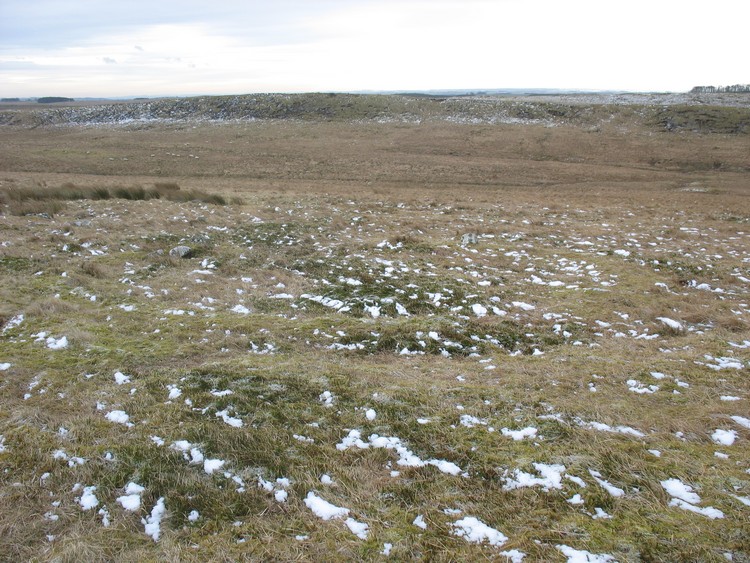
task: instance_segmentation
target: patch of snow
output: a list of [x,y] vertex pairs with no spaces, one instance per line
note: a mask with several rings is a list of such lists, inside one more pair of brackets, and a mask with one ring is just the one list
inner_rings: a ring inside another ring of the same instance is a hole
[[479,304],[474,304],[471,306],[472,310],[477,317],[482,317],[487,315],[487,310],[483,305]]
[[506,477],[503,487],[504,490],[511,490],[519,488],[528,487],[541,486],[545,491],[562,488],[562,476],[566,469],[564,465],[555,464],[533,463],[534,468],[542,477],[538,477],[526,472],[516,469],[512,472],[513,477]]
[[679,322],[673,319],[665,317],[657,317],[657,319],[667,326],[675,330],[683,330],[683,325]]
[[501,429],[502,435],[510,437],[515,441],[520,441],[526,438],[535,438],[537,433],[538,429],[534,427],[527,427],[520,430],[510,430],[506,428]]
[[236,417],[231,417],[228,413],[228,409],[216,412],[216,417],[222,418],[222,419],[226,424],[236,428],[239,428],[243,426],[243,423],[241,419]]
[[349,517],[344,522],[351,532],[358,537],[363,540],[367,539],[369,526],[365,523],[359,522],[353,518]]
[[142,524],[144,524],[146,534],[150,536],[155,542],[159,540],[161,532],[160,524],[166,510],[165,509],[164,497],[159,498],[150,515],[146,519],[142,519]]
[[721,445],[729,446],[733,444],[737,437],[737,432],[733,430],[716,429],[712,434],[711,437],[714,442]]
[[464,538],[467,542],[480,544],[486,542],[493,546],[497,547],[501,546],[509,539],[498,530],[489,526],[473,516],[468,516],[451,524],[453,535]]
[[114,377],[116,384],[121,385],[128,383],[131,381],[130,376],[124,374],[119,371],[118,371],[114,373]]
[[555,547],[564,555],[568,558],[567,563],[607,563],[615,561],[613,556],[606,554],[593,554],[584,550],[577,550],[566,545],[559,545]]
[[590,470],[588,471],[601,487],[605,489],[608,493],[614,497],[621,497],[625,495],[625,491],[624,490],[613,485],[607,481],[601,478],[601,475],[598,471]]
[[94,493],[98,487],[95,486],[89,486],[83,488],[83,493],[78,501],[84,511],[92,509],[99,505],[99,501]]
[[349,515],[349,509],[336,506],[316,495],[311,491],[310,491],[304,501],[305,505],[318,517],[326,521],[335,518],[343,518]]
[[220,459],[205,459],[203,463],[205,473],[211,474],[217,471],[223,467],[226,462]]
[[105,418],[111,422],[125,425],[130,427],[133,424],[129,422],[129,415],[125,411],[119,410],[115,410],[106,414]]

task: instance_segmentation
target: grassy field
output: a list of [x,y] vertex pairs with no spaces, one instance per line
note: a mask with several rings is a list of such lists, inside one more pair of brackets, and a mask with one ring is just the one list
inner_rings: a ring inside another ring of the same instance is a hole
[[[750,144],[740,125],[748,110],[676,107],[670,122],[664,108],[615,107],[579,108],[560,122],[474,123],[469,120],[390,120],[346,106],[332,119],[281,119],[41,126],[27,113],[0,129],[0,556],[9,561],[291,560],[588,561],[750,561]],[[731,121],[686,128],[691,111]]]

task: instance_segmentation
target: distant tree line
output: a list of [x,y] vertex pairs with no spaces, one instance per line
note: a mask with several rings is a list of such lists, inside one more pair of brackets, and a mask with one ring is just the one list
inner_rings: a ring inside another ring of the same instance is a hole
[[0,102],[20,102],[20,98],[2,98],[1,100],[0,98]]
[[735,85],[714,87],[716,86],[696,86],[689,92],[694,94],[717,93],[750,93],[750,84],[737,84]]
[[48,103],[67,102],[71,102],[75,99],[64,97],[41,97],[37,99],[37,103]]

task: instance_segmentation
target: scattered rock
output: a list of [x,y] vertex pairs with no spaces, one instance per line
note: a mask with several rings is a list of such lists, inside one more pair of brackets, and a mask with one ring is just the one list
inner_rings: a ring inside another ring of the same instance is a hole
[[184,258],[189,257],[192,251],[190,247],[181,245],[174,248],[170,250],[169,255],[175,257]]
[[461,241],[462,246],[465,246],[471,244],[476,244],[477,242],[477,235],[474,233],[466,233],[462,235],[462,243]]

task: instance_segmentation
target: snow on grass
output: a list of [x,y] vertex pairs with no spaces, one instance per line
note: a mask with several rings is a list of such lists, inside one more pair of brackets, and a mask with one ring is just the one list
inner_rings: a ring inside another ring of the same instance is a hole
[[358,537],[363,540],[367,539],[369,526],[365,523],[360,522],[350,517],[344,522],[351,532]]
[[165,513],[165,501],[164,497],[160,497],[151,512],[150,516],[141,520],[145,529],[145,533],[151,537],[156,542],[159,540],[161,532],[161,521]]
[[179,398],[182,394],[182,392],[180,388],[176,385],[172,384],[169,384],[166,386],[169,392],[168,397],[169,400],[173,400]]
[[365,412],[365,416],[368,421],[374,421],[377,415],[375,410],[371,408]]
[[686,484],[676,478],[672,478],[659,482],[669,495],[673,497],[669,504],[671,506],[675,506],[683,509],[689,511],[703,515],[711,519],[718,519],[724,517],[723,513],[719,510],[712,507],[706,507],[704,508],[696,506],[701,500],[700,496],[693,490],[692,486]]
[[18,314],[9,320],[5,325],[2,330],[2,334],[4,334],[8,331],[19,326],[21,324],[22,324],[25,318],[24,314]]
[[243,305],[239,304],[234,306],[231,310],[232,312],[244,315],[247,315],[251,313],[250,309],[249,309]]
[[657,317],[657,320],[661,321],[665,325],[672,329],[680,331],[684,329],[683,324],[673,319],[666,317]]
[[325,407],[332,407],[335,397],[330,391],[327,390],[319,395],[319,399]]
[[607,563],[615,561],[613,556],[606,554],[594,554],[584,550],[577,550],[566,545],[560,545],[555,547],[564,555],[568,558],[567,563]]
[[58,339],[50,336],[45,340],[47,348],[54,350],[64,349],[68,347],[68,340],[66,336],[63,336]]
[[508,539],[503,533],[496,529],[489,526],[475,517],[471,516],[467,516],[451,524],[453,535],[464,538],[467,542],[481,544],[485,542],[492,546],[499,547],[506,543]]
[[105,415],[105,418],[111,422],[125,425],[132,428],[133,424],[129,422],[129,415],[125,411],[121,410],[113,410]]
[[502,428],[501,433],[505,436],[511,437],[515,441],[519,441],[523,440],[527,438],[535,438],[537,433],[538,429],[530,426],[519,430],[510,430],[507,428]]
[[625,382],[628,386],[629,391],[639,394],[652,394],[659,390],[659,386],[655,385],[650,385],[646,386],[642,383],[634,379],[630,379]]
[[737,437],[737,432],[733,430],[716,429],[712,434],[711,437],[714,442],[718,444],[728,446],[732,445],[735,441]]
[[525,558],[526,554],[516,549],[501,551],[500,554],[508,559],[512,563],[522,563],[524,558]]
[[479,425],[487,426],[487,421],[468,414],[460,415],[460,424],[468,428],[472,428]]
[[699,507],[676,498],[670,501],[670,506],[675,506],[691,512],[699,514],[707,517],[710,519],[720,519],[724,518],[723,512],[713,507]]
[[483,317],[487,315],[487,310],[483,305],[479,304],[473,304],[471,307],[474,314],[478,317]]
[[716,363],[708,363],[704,365],[709,368],[717,371],[725,369],[735,369],[739,370],[744,368],[743,363],[735,358],[729,357],[714,357],[710,355],[704,355],[704,357],[707,361]]
[[0,363],[0,371],[5,371],[9,369],[12,365],[11,363]]
[[735,422],[741,426],[746,427],[744,428],[750,429],[750,419],[740,416],[731,416],[730,418]]
[[637,437],[644,437],[647,435],[640,431],[627,426],[619,426],[613,427],[604,423],[594,421],[588,422],[576,417],[573,421],[581,427],[600,431],[616,433],[620,433]]
[[566,469],[564,465],[555,464],[533,463],[532,465],[541,476],[535,476],[516,468],[509,477],[506,472],[504,490],[511,490],[520,488],[540,486],[545,491],[562,488],[562,476]]
[[126,494],[117,498],[116,501],[125,509],[129,511],[136,511],[140,508],[141,502],[141,496],[145,488],[135,483],[131,482],[125,488]]
[[595,479],[598,484],[614,497],[622,497],[626,494],[624,490],[613,485],[607,481],[603,479],[601,474],[597,471],[593,470],[589,470],[590,475]]
[[204,459],[203,464],[204,470],[206,474],[212,474],[216,471],[220,470],[224,466],[226,462],[220,459]]
[[744,505],[750,507],[750,498],[746,497],[743,497],[732,494],[730,494],[730,495]]
[[130,376],[126,375],[119,371],[118,371],[114,373],[114,378],[117,385],[123,385],[131,382]]
[[230,416],[228,413],[228,409],[224,409],[224,410],[215,412],[217,417],[221,418],[227,425],[237,428],[243,427],[243,421],[239,418]]
[[311,491],[309,491],[304,501],[305,505],[317,516],[325,521],[347,517],[350,511],[346,508],[336,506],[321,498]]
[[420,514],[413,520],[412,524],[424,530],[428,529],[427,528],[427,525],[422,514]]
[[[78,501],[83,511],[87,511],[94,508],[99,505],[99,501],[94,493],[98,488],[95,486],[88,486],[83,488],[83,492],[81,496]],[[80,484],[76,486],[80,489]]]
[[462,471],[459,466],[446,460],[435,459],[423,460],[407,448],[398,437],[385,437],[373,434],[369,437],[368,442],[364,442],[361,438],[361,431],[354,429],[349,432],[336,447],[339,451],[344,451],[352,447],[356,447],[360,449],[366,449],[370,447],[377,448],[382,448],[394,451],[400,456],[396,464],[407,467],[423,467],[427,465],[432,465],[442,472],[453,475],[459,475]]

